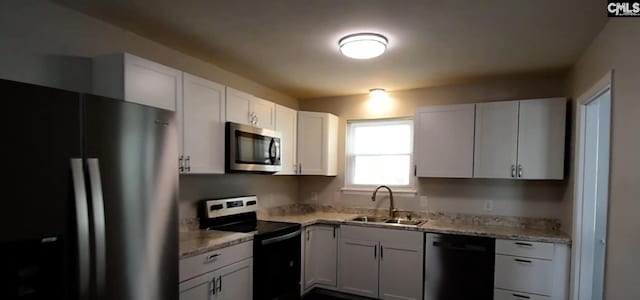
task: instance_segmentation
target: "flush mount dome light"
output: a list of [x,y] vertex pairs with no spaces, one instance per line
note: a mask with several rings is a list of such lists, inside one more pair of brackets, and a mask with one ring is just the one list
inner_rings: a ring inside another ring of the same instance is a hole
[[385,89],[379,88],[373,88],[375,89],[370,89],[369,92],[370,96],[375,97],[386,97],[387,95],[387,93]]
[[387,38],[379,34],[371,33],[358,33],[346,36],[339,40],[339,45],[341,53],[349,58],[358,59],[370,59],[379,56],[385,52],[388,42]]

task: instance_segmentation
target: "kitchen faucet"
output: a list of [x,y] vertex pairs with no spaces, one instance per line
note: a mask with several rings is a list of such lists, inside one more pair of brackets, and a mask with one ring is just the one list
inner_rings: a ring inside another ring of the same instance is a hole
[[395,212],[398,210],[394,208],[393,195],[391,188],[385,185],[381,185],[377,187],[376,187],[371,198],[373,202],[374,200],[374,203],[376,199],[376,195],[379,189],[384,188],[386,188],[389,192],[390,205],[389,210],[389,216],[390,218],[394,218]]

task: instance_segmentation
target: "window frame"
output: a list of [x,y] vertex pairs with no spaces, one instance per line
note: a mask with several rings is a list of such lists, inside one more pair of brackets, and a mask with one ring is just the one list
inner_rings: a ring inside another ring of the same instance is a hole
[[[379,185],[386,185],[393,189],[396,192],[415,192],[415,178],[412,166],[414,165],[414,123],[412,117],[402,117],[400,118],[368,119],[361,119],[347,120],[345,144],[345,182],[342,190],[363,191],[371,191]],[[379,184],[354,184],[355,160],[356,155],[353,152],[354,142],[352,138],[354,134],[355,127],[351,124],[360,124],[385,125],[392,124],[394,123],[410,125],[409,156],[409,167],[407,171],[409,176],[409,183],[406,185],[393,185],[381,183]]]

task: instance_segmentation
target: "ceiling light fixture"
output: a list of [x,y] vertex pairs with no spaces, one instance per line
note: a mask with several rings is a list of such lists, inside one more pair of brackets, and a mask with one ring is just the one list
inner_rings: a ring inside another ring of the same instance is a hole
[[339,40],[339,47],[342,54],[350,58],[357,59],[370,59],[379,56],[385,52],[388,42],[387,38],[379,34],[371,33],[358,33],[354,34],[348,35]]
[[385,89],[379,88],[373,88],[375,89],[370,89],[369,92],[370,96],[375,98],[382,97],[386,97],[387,95],[387,93]]

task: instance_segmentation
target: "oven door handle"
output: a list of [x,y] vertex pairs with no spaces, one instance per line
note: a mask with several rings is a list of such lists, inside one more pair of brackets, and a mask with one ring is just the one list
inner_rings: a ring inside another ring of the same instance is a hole
[[284,235],[271,238],[267,239],[261,241],[261,245],[264,246],[283,241],[289,239],[293,238],[300,235],[301,234],[301,230],[297,230],[297,231]]

